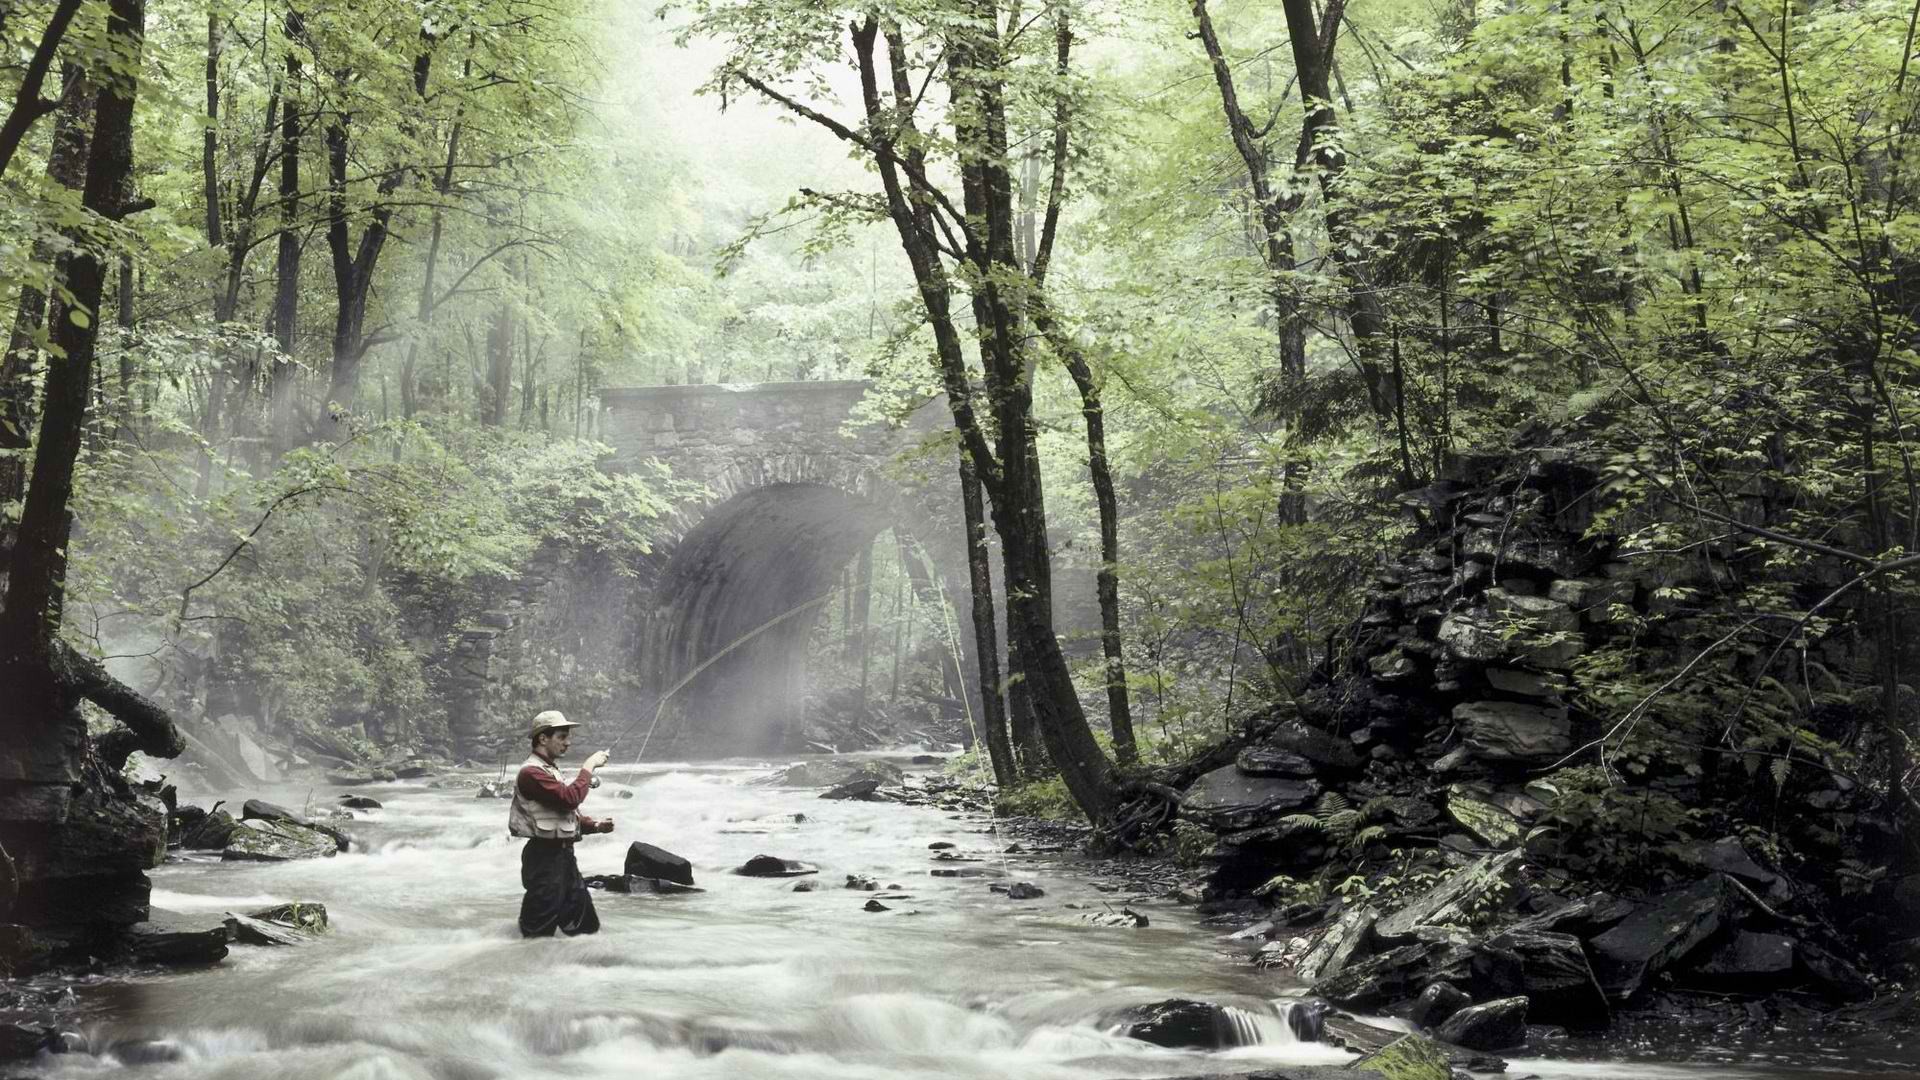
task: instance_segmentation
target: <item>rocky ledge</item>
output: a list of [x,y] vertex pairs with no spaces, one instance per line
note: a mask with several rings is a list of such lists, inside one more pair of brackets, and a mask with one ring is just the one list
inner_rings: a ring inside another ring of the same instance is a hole
[[[1594,525],[1599,477],[1570,463],[1533,458],[1477,490],[1445,483],[1407,497],[1426,523],[1406,555],[1379,570],[1364,615],[1296,702],[1248,721],[1241,737],[1158,779],[1176,787],[1179,846],[1211,851],[1205,908],[1252,924],[1241,936],[1254,962],[1339,1009],[1401,1016],[1446,1041],[1485,1051],[1511,1049],[1559,1032],[1603,1030],[1622,1012],[1686,1001],[1706,1018],[1770,1023],[1788,1001],[1833,1009],[1915,981],[1920,945],[1911,920],[1920,885],[1901,835],[1898,774],[1882,775],[1888,729],[1868,707],[1823,705],[1780,724],[1791,765],[1733,739],[1737,690],[1759,677],[1751,669],[1701,653],[1699,611],[1675,601],[1709,585],[1727,596],[1772,585],[1765,568],[1709,546],[1676,558],[1638,550]],[[1668,673],[1685,671],[1732,689],[1718,708],[1697,693],[1669,712],[1645,693]],[[1814,640],[1806,653],[1842,671],[1853,644]]]

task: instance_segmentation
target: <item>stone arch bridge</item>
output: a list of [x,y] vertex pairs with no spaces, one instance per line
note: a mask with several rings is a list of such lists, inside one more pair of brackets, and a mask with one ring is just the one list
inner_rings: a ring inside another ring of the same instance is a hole
[[[951,425],[943,401],[922,406],[903,425],[859,421],[854,415],[870,384],[860,381],[615,388],[602,391],[601,439],[616,449],[609,470],[635,470],[663,462],[677,479],[705,485],[707,497],[679,504],[646,562],[636,570],[631,644],[641,692],[629,708],[643,731],[661,693],[693,675],[668,703],[648,754],[773,750],[794,743],[805,693],[807,642],[822,606],[850,562],[882,532],[894,528],[924,560],[915,570],[922,586],[944,588],[963,617],[967,576],[953,449],[928,444]],[[955,621],[955,640],[964,644],[972,636]]]

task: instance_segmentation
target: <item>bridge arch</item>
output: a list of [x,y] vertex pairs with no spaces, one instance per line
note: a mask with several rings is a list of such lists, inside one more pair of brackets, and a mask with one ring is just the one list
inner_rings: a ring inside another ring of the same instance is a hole
[[617,449],[612,469],[639,468],[649,459],[666,464],[676,478],[704,484],[708,497],[678,506],[643,573],[646,615],[635,644],[645,711],[651,712],[660,694],[687,680],[665,707],[650,753],[775,752],[798,746],[807,681],[808,639],[845,566],[889,528],[909,538],[948,588],[965,580],[961,528],[949,469],[922,483],[904,479],[896,457],[942,426],[942,410],[925,410],[903,427],[848,422],[868,384],[845,382],[630,388],[604,392],[603,436]]

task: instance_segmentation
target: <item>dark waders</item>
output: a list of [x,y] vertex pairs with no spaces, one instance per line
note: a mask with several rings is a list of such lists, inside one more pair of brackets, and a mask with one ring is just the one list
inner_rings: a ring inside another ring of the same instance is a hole
[[525,893],[519,915],[519,927],[524,937],[551,937],[556,930],[570,936],[596,933],[600,925],[590,893],[577,867],[573,841],[532,838],[527,840],[521,858],[521,877]]

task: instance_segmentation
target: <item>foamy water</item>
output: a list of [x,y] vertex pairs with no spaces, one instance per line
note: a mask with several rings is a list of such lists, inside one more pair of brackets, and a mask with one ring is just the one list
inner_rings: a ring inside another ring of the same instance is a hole
[[[595,894],[604,930],[591,938],[525,941],[516,934],[519,842],[505,835],[506,802],[473,798],[472,786],[436,789],[417,782],[359,788],[385,807],[355,815],[353,851],[333,858],[282,864],[173,862],[153,873],[155,906],[210,917],[293,900],[325,902],[333,931],[301,948],[234,947],[224,963],[200,971],[144,972],[84,995],[90,1053],[44,1055],[20,1072],[61,1079],[112,1076],[222,1080],[487,1080],[510,1077],[867,1080],[942,1078],[1092,1080],[1244,1072],[1291,1064],[1344,1064],[1347,1052],[1293,1038],[1274,979],[1222,954],[1217,932],[1197,925],[1190,910],[1162,902],[1132,903],[1152,918],[1149,929],[1090,927],[1080,917],[1118,899],[1060,866],[1013,859],[1009,868],[1048,890],[1041,900],[1010,902],[978,878],[933,878],[930,843],[949,840],[994,871],[1004,865],[984,819],[892,804],[841,802],[752,783],[768,766],[672,764],[608,770],[585,809],[617,820],[618,832],[580,843],[583,873],[619,873],[628,840],[646,839],[690,858],[703,894],[667,897]],[[1227,1003],[1239,1047],[1215,1052],[1165,1050],[1117,1034],[1115,1011],[1175,996]],[[1705,1080],[1720,1077],[1796,1078],[1849,1075],[1846,1071],[1525,1060],[1508,1073],[1551,1080]],[[794,893],[792,879],[743,879],[726,872],[760,852],[817,864],[816,892]],[[326,789],[219,793],[231,803],[256,795],[293,807],[325,808],[341,793]],[[846,874],[865,874],[911,895],[874,914],[861,909],[874,894],[841,888]]]

